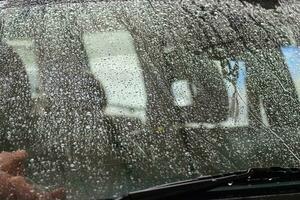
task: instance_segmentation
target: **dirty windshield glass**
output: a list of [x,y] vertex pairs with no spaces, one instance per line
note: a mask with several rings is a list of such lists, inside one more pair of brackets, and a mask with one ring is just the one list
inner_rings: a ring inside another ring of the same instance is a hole
[[26,164],[26,173],[29,180],[40,187],[49,188],[60,186],[66,187],[69,199],[109,198],[152,186],[199,176],[216,174],[256,167],[299,167],[300,161],[300,5],[291,1],[218,0],[148,1],[96,1],[9,0],[0,2],[0,151],[14,151],[22,148],[30,154]]

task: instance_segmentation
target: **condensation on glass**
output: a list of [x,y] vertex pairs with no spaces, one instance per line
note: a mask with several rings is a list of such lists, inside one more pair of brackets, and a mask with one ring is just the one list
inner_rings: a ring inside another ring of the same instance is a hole
[[299,167],[300,161],[299,137],[300,131],[300,27],[300,5],[296,3],[281,3],[270,7],[241,0],[219,2],[215,0],[191,1],[108,1],[90,2],[86,1],[62,2],[9,1],[1,3],[0,82],[0,150],[26,149],[30,154],[27,170],[29,176],[36,184],[50,187],[63,184],[68,190],[70,199],[104,198],[159,184],[198,176],[256,167],[280,166]]

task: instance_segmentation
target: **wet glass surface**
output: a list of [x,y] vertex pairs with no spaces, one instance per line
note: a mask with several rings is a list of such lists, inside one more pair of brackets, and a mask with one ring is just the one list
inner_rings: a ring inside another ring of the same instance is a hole
[[175,2],[171,1],[25,1],[21,0],[1,2],[0,83],[0,150],[26,149],[30,155],[26,170],[30,179],[38,185],[49,188],[61,185],[68,189],[68,199],[102,198],[122,195],[128,192],[168,182],[206,175],[257,167],[281,166],[286,167],[300,167],[300,47],[300,28],[299,19],[300,4],[279,2],[267,5],[241,0],[228,1],[206,0],[197,1],[187,0]]

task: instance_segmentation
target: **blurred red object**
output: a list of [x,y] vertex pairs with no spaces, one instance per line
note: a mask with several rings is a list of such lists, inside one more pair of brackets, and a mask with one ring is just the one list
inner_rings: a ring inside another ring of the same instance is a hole
[[51,192],[44,192],[36,191],[33,186],[26,181],[24,175],[24,161],[28,156],[27,151],[19,150],[21,151],[9,152],[4,152],[0,153],[0,199],[11,200],[66,200],[66,193],[63,187],[55,190]]

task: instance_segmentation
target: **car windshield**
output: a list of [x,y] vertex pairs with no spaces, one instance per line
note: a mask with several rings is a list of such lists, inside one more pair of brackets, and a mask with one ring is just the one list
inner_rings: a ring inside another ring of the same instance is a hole
[[216,174],[256,167],[300,167],[300,46],[300,5],[297,1],[211,0],[152,1],[148,0],[109,1],[93,0],[7,0],[0,3],[0,151],[26,150],[30,156],[25,166],[28,178],[37,185],[49,188],[61,185],[67,189],[68,199],[109,198],[156,185],[200,176]]

